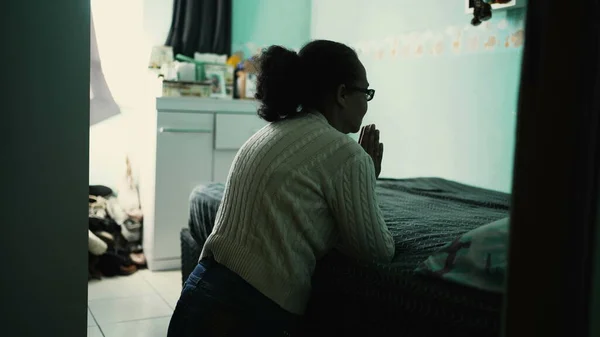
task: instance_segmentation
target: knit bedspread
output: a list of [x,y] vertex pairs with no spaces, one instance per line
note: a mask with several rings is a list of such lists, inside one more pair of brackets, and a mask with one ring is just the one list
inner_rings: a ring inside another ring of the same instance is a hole
[[[509,208],[509,194],[482,189],[438,178],[416,178],[414,179],[395,180],[385,179],[379,180],[377,191],[379,203],[386,222],[395,239],[396,253],[391,266],[398,270],[412,270],[432,253],[459,236],[479,226],[507,216]],[[224,185],[219,183],[196,187],[191,196],[190,227],[193,236],[199,244],[203,244],[210,233],[224,192]]]
[[[402,332],[406,336],[425,336],[433,334],[472,336],[494,336],[500,331],[502,296],[462,286],[430,277],[415,274],[414,269],[430,255],[455,238],[477,227],[508,216],[510,196],[504,193],[478,188],[438,178],[417,178],[397,180],[382,179],[378,181],[378,200],[386,222],[395,239],[396,253],[391,265],[379,265],[360,262],[334,252],[318,262],[313,281],[313,294],[307,313],[314,326],[336,326],[335,321],[340,320],[335,331],[313,331],[312,333],[340,335],[359,332],[362,325],[371,335]],[[224,189],[223,183],[197,187],[191,195],[190,229],[192,236],[202,246],[212,228]]]

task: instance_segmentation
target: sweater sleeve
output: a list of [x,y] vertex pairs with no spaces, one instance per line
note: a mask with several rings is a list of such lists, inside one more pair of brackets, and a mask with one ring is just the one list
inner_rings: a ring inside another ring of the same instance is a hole
[[347,162],[333,181],[330,204],[339,229],[340,240],[338,248],[344,253],[362,260],[382,262],[390,262],[394,255],[395,247],[393,238],[385,222],[377,201],[375,190],[376,184],[375,170],[371,158],[367,155],[358,155]]

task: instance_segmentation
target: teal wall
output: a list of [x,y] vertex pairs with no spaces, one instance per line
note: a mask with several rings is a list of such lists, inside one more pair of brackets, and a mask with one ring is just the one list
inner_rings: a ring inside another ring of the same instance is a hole
[[[438,176],[496,190],[510,191],[512,175],[516,108],[522,49],[512,44],[505,48],[504,43],[511,33],[522,27],[524,10],[520,9],[495,13],[490,25],[477,29],[469,28],[470,15],[465,14],[464,0],[375,0],[368,2],[357,0],[319,0],[313,2],[311,34],[312,38],[325,38],[348,43],[357,49],[367,69],[369,80],[376,93],[364,123],[377,123],[386,148],[381,176],[395,177]],[[459,53],[452,52],[452,44],[456,36],[452,31],[463,31]],[[494,35],[501,44],[487,51],[484,47],[484,41]],[[413,53],[403,54],[404,50],[412,50],[418,45],[420,40],[426,51],[420,58]],[[443,50],[439,55],[428,54],[436,42],[441,42]],[[475,42],[476,50],[469,49],[470,42]]]
[[242,50],[248,56],[255,54],[257,49],[271,45],[278,44],[291,48],[298,49],[310,39],[311,0],[233,0],[232,37],[232,51]]

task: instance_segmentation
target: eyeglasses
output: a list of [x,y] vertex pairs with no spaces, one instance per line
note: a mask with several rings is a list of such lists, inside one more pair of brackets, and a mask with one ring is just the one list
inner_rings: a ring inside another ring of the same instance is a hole
[[375,90],[373,89],[369,89],[361,88],[353,86],[349,86],[348,89],[360,92],[365,94],[366,96],[367,101],[371,101],[374,97],[375,93]]

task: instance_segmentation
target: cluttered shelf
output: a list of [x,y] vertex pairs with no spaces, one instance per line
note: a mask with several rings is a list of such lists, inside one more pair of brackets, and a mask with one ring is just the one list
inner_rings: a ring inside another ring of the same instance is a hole
[[180,54],[174,55],[171,46],[158,46],[153,49],[149,66],[162,80],[162,97],[183,97],[188,96],[226,100],[239,99],[253,99],[256,87],[256,69],[253,58],[245,59],[242,53],[235,53],[230,56],[195,52],[193,57]]

